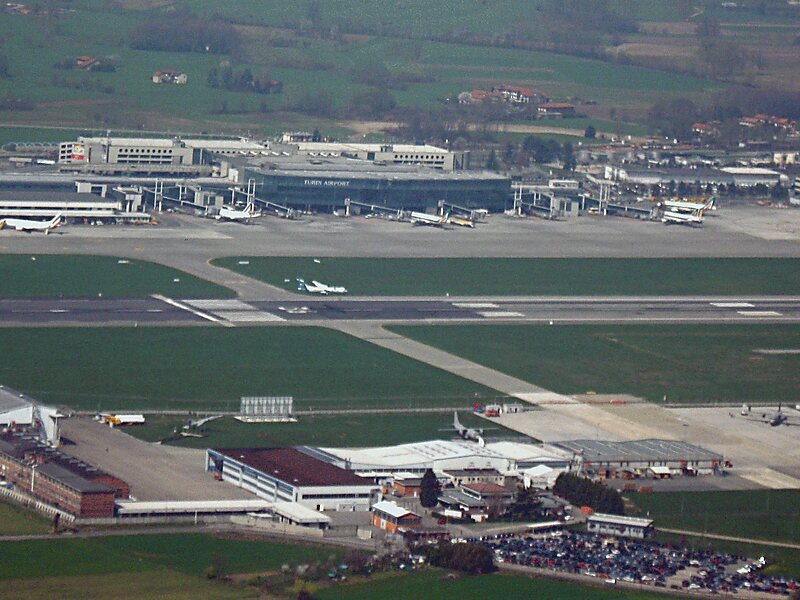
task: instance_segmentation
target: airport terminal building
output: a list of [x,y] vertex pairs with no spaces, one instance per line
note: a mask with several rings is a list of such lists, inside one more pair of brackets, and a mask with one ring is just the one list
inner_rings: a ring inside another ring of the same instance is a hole
[[413,164],[398,164],[347,158],[342,156],[312,159],[301,154],[287,157],[253,157],[232,160],[230,173],[241,183],[253,181],[256,187],[256,196],[282,205],[313,212],[329,212],[346,207],[347,201],[401,210],[434,211],[441,201],[471,209],[486,209],[497,213],[512,207],[511,182],[507,177],[485,171],[449,171]]

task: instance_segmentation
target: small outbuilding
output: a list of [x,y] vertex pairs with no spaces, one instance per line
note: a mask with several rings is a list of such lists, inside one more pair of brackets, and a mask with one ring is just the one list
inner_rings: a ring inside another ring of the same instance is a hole
[[587,518],[587,531],[598,534],[641,539],[647,538],[652,536],[655,530],[653,526],[653,520],[649,519],[599,513],[594,513]]

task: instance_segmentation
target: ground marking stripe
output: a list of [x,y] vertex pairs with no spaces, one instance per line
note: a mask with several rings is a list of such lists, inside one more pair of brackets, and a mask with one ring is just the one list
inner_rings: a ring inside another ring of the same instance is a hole
[[214,316],[196,309],[190,306],[167,297],[155,293],[152,297],[156,299],[164,302],[170,305],[189,312],[204,319],[217,323],[223,323],[222,320],[215,317]]
[[745,316],[763,317],[778,316],[783,316],[782,313],[775,311],[737,311],[738,314]]
[[710,305],[720,308],[752,308],[755,306],[751,303],[745,302],[711,302]]

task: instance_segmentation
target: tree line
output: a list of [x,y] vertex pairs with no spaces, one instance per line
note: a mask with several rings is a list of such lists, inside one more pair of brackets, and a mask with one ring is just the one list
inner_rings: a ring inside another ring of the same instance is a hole
[[215,66],[211,68],[207,80],[209,87],[217,89],[224,89],[229,91],[244,92],[248,92],[260,94],[276,94],[283,92],[283,84],[281,81],[272,79],[266,75],[255,77],[250,68],[245,68],[238,72],[231,66],[226,64],[218,68]]
[[174,14],[143,22],[131,33],[130,44],[133,49],[178,52],[191,52],[217,54],[232,54],[240,48],[241,38],[237,30],[229,23],[221,21],[212,21],[195,17],[187,14]]
[[588,506],[598,512],[610,514],[624,515],[624,504],[620,493],[598,482],[569,473],[562,473],[557,479],[553,489],[554,493],[577,506]]

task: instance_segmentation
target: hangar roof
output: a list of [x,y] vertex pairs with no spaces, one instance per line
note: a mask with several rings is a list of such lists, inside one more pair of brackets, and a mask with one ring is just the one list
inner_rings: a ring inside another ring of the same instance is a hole
[[434,440],[428,441],[383,447],[365,448],[320,448],[321,452],[356,465],[371,465],[375,468],[383,467],[391,469],[413,468],[415,466],[421,468],[436,461],[452,459],[490,459],[505,460],[504,456],[485,447],[478,446],[475,442]]
[[369,481],[362,478],[349,471],[299,451],[294,448],[272,448],[264,449],[242,448],[216,449],[214,451],[258,471],[292,485],[299,486],[336,486],[355,485],[362,486],[369,485]]
[[643,462],[666,461],[701,461],[722,460],[722,455],[698,446],[681,441],[654,439],[645,439],[625,442],[593,440],[577,440],[560,442],[556,445],[577,453],[582,451],[584,460],[588,462],[614,462],[629,461]]
[[32,402],[28,400],[22,395],[17,392],[15,392],[4,387],[0,387],[0,414],[14,410],[30,406]]

